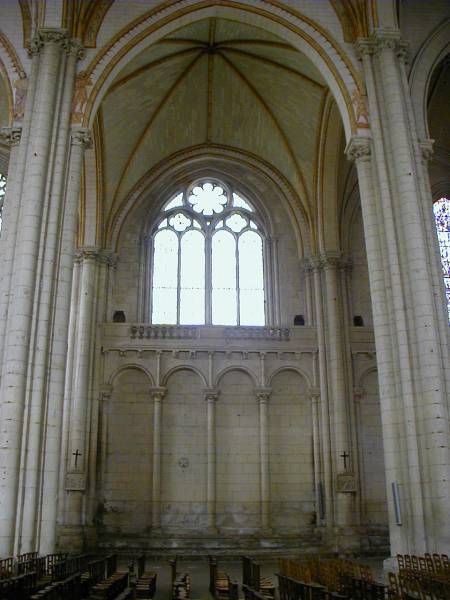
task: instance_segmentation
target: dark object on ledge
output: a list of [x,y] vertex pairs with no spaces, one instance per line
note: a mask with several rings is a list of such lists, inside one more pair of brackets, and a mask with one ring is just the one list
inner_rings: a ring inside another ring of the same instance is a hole
[[115,311],[113,315],[113,322],[116,323],[125,323],[126,321],[126,319],[124,311],[118,310],[119,311]]
[[364,326],[364,322],[362,316],[354,316],[353,319],[353,325],[356,327],[362,327]]
[[304,315],[295,315],[294,320],[294,326],[304,326],[305,324],[305,320]]

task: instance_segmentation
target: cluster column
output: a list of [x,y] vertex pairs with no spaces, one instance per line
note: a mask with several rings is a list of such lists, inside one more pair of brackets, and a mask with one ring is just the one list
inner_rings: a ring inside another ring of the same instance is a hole
[[166,387],[151,387],[150,392],[153,402],[153,460],[152,483],[152,529],[157,532],[161,527],[161,462],[162,454],[161,446],[162,424],[162,401],[166,392]]

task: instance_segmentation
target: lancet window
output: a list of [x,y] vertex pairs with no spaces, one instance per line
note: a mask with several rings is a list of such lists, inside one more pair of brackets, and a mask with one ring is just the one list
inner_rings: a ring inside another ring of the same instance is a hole
[[442,198],[435,202],[433,206],[439,244],[446,296],[447,302],[449,321],[450,324],[450,198]]
[[253,205],[232,187],[213,179],[203,179],[180,191],[166,203],[161,212],[152,233],[151,298],[151,323],[158,324],[264,325],[266,321],[264,273],[264,247],[265,237],[262,223]]

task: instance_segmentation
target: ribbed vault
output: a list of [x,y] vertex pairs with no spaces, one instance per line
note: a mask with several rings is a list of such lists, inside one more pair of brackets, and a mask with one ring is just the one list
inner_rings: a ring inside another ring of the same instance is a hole
[[306,212],[310,212],[314,191],[314,176],[321,116],[327,88],[319,72],[305,56],[276,36],[256,27],[220,18],[210,18],[185,26],[145,50],[120,72],[102,103],[98,118],[103,140],[103,173],[106,211],[120,203],[139,179],[155,165],[179,151],[204,144],[220,144],[249,152],[274,165],[299,193]]

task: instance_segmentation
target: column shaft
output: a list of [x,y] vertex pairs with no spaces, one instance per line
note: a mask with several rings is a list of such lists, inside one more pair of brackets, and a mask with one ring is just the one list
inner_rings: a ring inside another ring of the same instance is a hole
[[162,426],[162,402],[165,392],[165,388],[158,388],[152,391],[154,407],[153,416],[153,460],[152,483],[152,530],[158,530],[161,526],[161,468],[162,452],[161,448]]
[[264,533],[270,531],[270,488],[269,441],[268,418],[268,402],[272,390],[256,391],[259,408],[259,418],[260,462],[260,500],[261,522],[261,528]]
[[206,391],[207,417],[207,522],[209,530],[213,532],[216,530],[216,410],[215,406],[218,396],[218,392],[212,389]]

